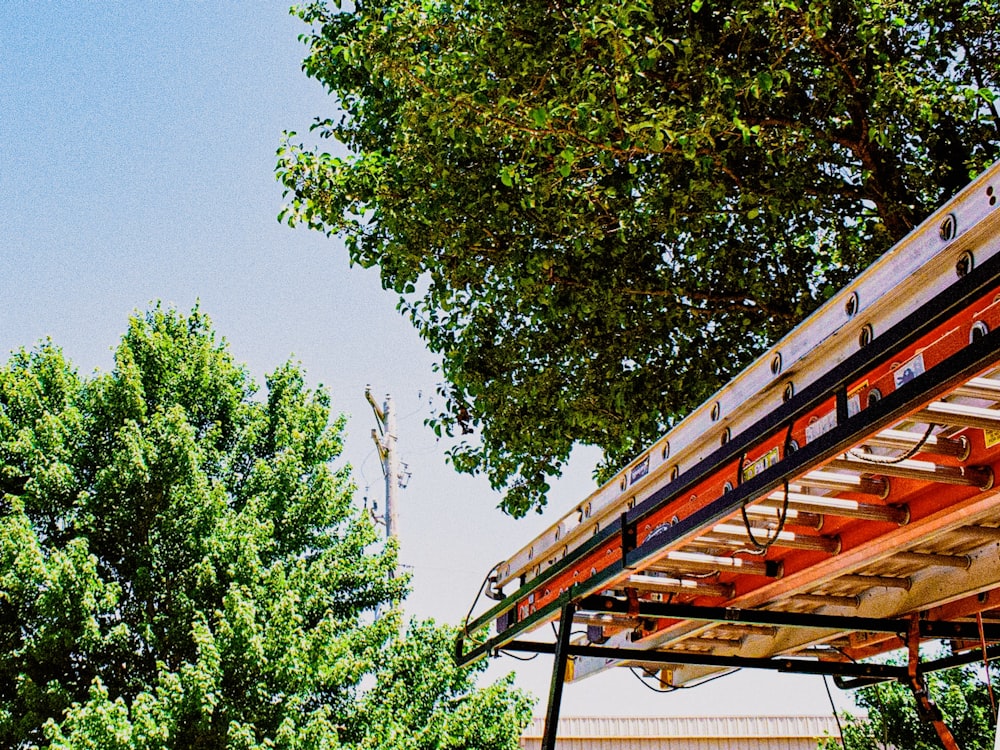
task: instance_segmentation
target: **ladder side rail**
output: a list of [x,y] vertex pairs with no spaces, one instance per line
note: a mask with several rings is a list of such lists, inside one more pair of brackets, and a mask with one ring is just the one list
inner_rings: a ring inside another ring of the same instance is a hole
[[[750,480],[739,488],[708,505],[695,516],[673,526],[664,537],[658,537],[655,542],[637,548],[632,554],[635,559],[619,564],[618,569],[627,572],[632,565],[640,566],[644,560],[655,556],[664,548],[669,548],[685,536],[696,534],[700,528],[730,514],[744,501],[759,491],[758,485],[765,488],[776,486],[782,482],[781,471],[795,472],[812,463],[815,457],[808,454],[836,455],[860,435],[877,428],[880,423],[895,421],[913,407],[913,401],[928,397],[922,392],[917,392],[913,381],[877,404],[852,418],[849,422],[822,436],[812,445],[790,455],[786,466],[777,465]],[[928,388],[941,392],[948,390],[952,383],[981,370],[985,363],[996,363],[1000,343],[1000,328],[988,336],[979,340],[941,367],[928,372],[936,382],[924,381]],[[598,585],[577,585],[577,590],[599,591],[611,575],[602,576]]]
[[[1000,161],[930,217],[861,275],[723,388],[581,503],[577,510],[566,515],[508,560],[498,576],[499,588],[530,570],[542,560],[553,557],[552,550],[570,546],[583,530],[620,513],[655,479],[661,480],[671,465],[703,460],[713,441],[704,437],[727,427],[737,433],[754,422],[763,396],[778,404],[783,384],[793,376],[804,387],[820,377],[826,363],[838,364],[848,357],[859,330],[866,325],[891,328],[954,282],[955,262],[968,246],[995,234],[996,213],[984,198],[984,187],[1000,176]],[[977,248],[980,262],[1000,251],[1000,246]],[[789,362],[776,374],[770,365],[776,354]],[[845,318],[845,307],[852,298],[857,301],[853,313]],[[944,236],[944,225],[949,224],[955,236]],[[907,305],[899,305],[899,298],[907,299]],[[715,407],[720,413],[713,418]]]
[[[626,553],[625,570],[640,570],[659,552],[675,548],[737,511],[741,505],[780,487],[784,481],[832,458],[865,436],[893,424],[915,408],[957,385],[957,381],[975,374],[996,358],[1000,339],[995,331],[962,349],[953,357],[903,385],[777,463],[721,497],[700,506],[684,518],[680,518],[651,542],[640,543],[637,549]],[[753,444],[776,434],[808,409],[811,403],[822,398],[824,389],[837,390],[856,380],[874,363],[890,360],[914,341],[937,328],[948,326],[951,317],[962,314],[967,307],[992,295],[1000,274],[1000,256],[983,265],[981,274],[972,279],[967,277],[941,295],[934,303],[923,308],[904,325],[898,326],[884,338],[858,353],[801,394],[802,404],[796,398],[760,421],[760,428],[742,433],[745,437],[721,448],[715,455],[679,478],[676,487],[665,487],[650,500],[626,514],[626,523],[633,526],[660,512],[677,499],[710,480],[715,472],[730,465],[740,450],[749,450]],[[558,579],[550,581],[549,594],[555,593],[565,586]],[[544,606],[547,597],[534,596],[533,607]],[[964,364],[974,355],[971,369]],[[992,290],[983,295],[982,286]],[[952,373],[955,367],[961,368],[957,375]],[[984,349],[983,341],[992,342]]]
[[[831,394],[844,391],[882,363],[893,361],[910,346],[934,331],[947,326],[950,320],[989,295],[991,289],[1000,283],[1000,256],[994,256],[972,273],[962,278],[912,313],[907,319],[873,340],[869,346],[860,349],[790,399],[755,423],[753,427],[738,434],[712,456],[685,473],[686,478],[679,490],[681,494],[712,472],[712,467],[751,451],[755,445],[767,439],[761,433],[770,436],[830,399]],[[654,511],[668,488],[665,487],[629,512],[629,520],[637,522]],[[892,393],[905,388],[908,392],[914,389],[913,383],[924,384],[933,368],[918,378],[897,388]]]

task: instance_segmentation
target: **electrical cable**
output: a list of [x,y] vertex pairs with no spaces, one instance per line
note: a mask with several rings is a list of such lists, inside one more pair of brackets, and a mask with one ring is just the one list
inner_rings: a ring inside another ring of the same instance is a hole
[[[665,689],[660,688],[656,688],[648,684],[643,676],[639,674],[636,667],[629,667],[629,669],[642,683],[646,688],[658,693],[669,693],[684,690],[694,689],[737,672],[741,671],[739,668],[723,672],[714,676],[701,681],[693,685],[677,685],[671,686]],[[642,671],[646,676],[658,679],[655,672],[643,668]]]
[[847,750],[846,741],[844,737],[843,729],[840,718],[836,710],[836,708],[829,685],[827,675],[822,675],[823,682],[830,705],[838,730],[842,747]]
[[518,656],[511,652],[502,649],[498,649],[497,653],[512,658],[516,660],[525,662],[534,660],[540,655],[536,653],[530,656],[526,657]]
[[[643,675],[641,675],[636,667],[630,667],[629,669],[632,673],[640,682],[646,688],[654,692],[662,694],[675,692],[681,688],[677,686],[670,686],[667,688],[660,688],[652,686],[648,683]],[[643,669],[642,672],[648,677],[655,677],[655,674],[650,673],[648,670]]]
[[890,465],[900,463],[911,458],[919,452],[929,439],[934,428],[938,426],[936,423],[930,423],[921,439],[915,445],[900,456],[893,458],[872,455],[859,452],[855,449],[848,450],[848,455],[865,462],[873,464]]
[[359,467],[359,472],[363,481],[364,481],[367,487],[368,482],[367,478],[365,474],[364,468],[368,461],[371,456],[376,452],[376,448],[371,448],[362,461]]
[[[870,686],[874,695],[880,711],[883,716],[887,715],[886,707],[881,694],[880,683],[876,683]],[[859,663],[856,659],[841,648],[837,646],[831,645],[831,647],[849,660],[855,664]],[[886,722],[883,722],[882,727],[883,734],[882,741],[884,746],[888,742],[887,731],[888,730]],[[898,633],[897,636],[902,639],[906,636],[902,633]]]
[[[766,554],[769,549],[779,538],[784,528],[787,517],[787,513],[789,505],[789,483],[787,479],[783,479],[784,493],[784,499],[778,522],[777,527],[773,535],[761,542],[754,536],[746,509],[747,504],[741,504],[741,513],[745,528],[749,539],[756,549],[752,550],[745,550],[746,554],[762,555]],[[742,552],[741,549],[736,552]]]
[[699,574],[688,572],[683,573],[682,577],[686,579],[691,579],[702,580],[712,578],[717,578],[721,576],[721,571],[712,571]]
[[[787,477],[782,479],[784,490],[784,499],[776,530],[771,537],[762,542],[754,536],[746,509],[749,502],[743,502],[740,507],[742,519],[749,539],[755,548],[752,552],[748,550],[746,554],[764,555],[778,539],[784,528],[786,522],[789,505],[789,483]],[[789,422],[785,436],[783,456],[787,458],[792,442],[792,435],[793,423]],[[741,455],[738,469],[737,482],[738,486],[742,484],[743,470],[746,454]]]
[[499,567],[504,561],[499,561],[488,571],[482,582],[478,592],[472,604],[469,609],[462,626],[463,635],[471,640],[478,642],[471,635],[468,629],[468,625],[477,604],[484,591],[491,576]]
[[397,417],[397,421],[401,422],[412,417],[417,414],[423,411],[423,407],[419,407],[405,415]]
[[[571,631],[570,636],[583,635],[587,635],[587,630],[578,630],[576,631]],[[550,625],[554,635],[558,638],[558,631],[556,626],[555,621],[550,621]]]

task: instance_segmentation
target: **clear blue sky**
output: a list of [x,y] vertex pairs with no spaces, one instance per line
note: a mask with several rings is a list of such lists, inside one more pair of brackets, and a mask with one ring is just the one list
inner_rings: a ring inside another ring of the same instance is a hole
[[[160,300],[186,310],[199,302],[258,380],[290,357],[303,362],[313,384],[323,383],[333,394],[334,408],[350,415],[346,460],[354,465],[360,495],[381,496],[381,472],[368,435],[374,423],[362,393],[369,382],[378,395],[392,392],[402,416],[400,450],[414,477],[401,498],[402,561],[415,575],[410,613],[455,623],[463,616],[489,567],[510,554],[589,491],[592,452],[577,456],[550,498],[552,513],[515,522],[501,515],[486,481],[454,475],[443,462],[444,447],[422,425],[436,381],[432,359],[408,323],[396,313],[394,296],[381,290],[376,273],[349,267],[338,241],[278,224],[282,190],[274,178],[275,153],[283,130],[305,132],[315,116],[332,114],[335,103],[299,70],[304,48],[296,38],[305,29],[281,1],[37,2],[0,2],[0,355],[50,336],[84,372],[111,367],[111,352],[132,313]],[[669,696],[653,695],[622,669],[566,687],[563,715],[823,713],[829,711],[821,679],[742,674]],[[504,658],[490,670],[493,675],[516,669],[544,705],[550,662],[545,656],[526,666]]]

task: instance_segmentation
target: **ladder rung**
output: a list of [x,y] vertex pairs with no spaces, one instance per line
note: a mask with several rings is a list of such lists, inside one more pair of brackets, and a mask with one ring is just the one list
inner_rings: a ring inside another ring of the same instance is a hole
[[694,573],[711,572],[719,572],[754,575],[759,575],[774,578],[781,577],[781,565],[776,563],[757,559],[752,559],[714,556],[701,553],[694,553],[679,551],[670,551],[649,569],[667,572],[690,572]]
[[851,492],[876,496],[883,499],[887,497],[889,492],[888,482],[882,479],[823,471],[810,471],[790,485],[789,490],[794,491],[800,491],[804,487],[830,490],[840,492]]
[[[661,653],[668,655],[675,655],[679,657],[704,657],[708,652],[703,648],[685,648],[685,642],[680,642],[676,645],[668,644],[657,650]],[[656,666],[663,667],[662,663]],[[638,659],[636,663],[642,663]]]
[[968,457],[970,446],[968,440],[964,438],[950,438],[934,435],[926,436],[922,433],[894,430],[885,430],[866,440],[865,445],[909,451],[919,446],[918,453],[956,457],[963,460]]
[[[909,521],[909,511],[904,507],[884,506],[861,503],[851,499],[823,496],[816,496],[799,493],[789,493],[789,507],[843,517],[879,521],[884,521],[903,525]],[[772,507],[780,507],[784,500],[784,492],[777,492],[769,495],[763,502]]]
[[950,531],[949,534],[963,536],[967,538],[980,539],[993,542],[1000,542],[1000,528],[981,526],[964,526]]
[[731,598],[733,591],[733,586],[726,584],[708,583],[690,579],[661,577],[648,575],[637,574],[629,577],[624,587],[633,588],[640,592],[653,593],[686,594],[702,596],[713,596],[725,598]]
[[948,484],[978,487],[984,490],[992,487],[993,479],[991,470],[980,467],[947,466],[909,459],[895,463],[888,463],[870,460],[852,454],[848,454],[843,457],[835,459],[827,465],[832,468],[847,469],[888,476],[913,479]]
[[918,566],[932,566],[970,569],[972,562],[971,556],[966,555],[950,555],[929,553],[907,552],[893,554],[890,560],[904,564],[910,564]]
[[[790,501],[785,520],[788,524],[819,530],[823,524],[822,515],[793,508]],[[750,518],[768,521],[779,521],[781,514],[781,505],[776,506],[761,504],[755,504],[746,508],[747,513]]]
[[711,633],[724,637],[728,636],[741,639],[746,636],[757,636],[772,637],[778,634],[778,628],[774,626],[734,623],[720,623],[713,626],[710,630]]
[[748,552],[753,550],[746,538],[734,538],[712,537],[703,535],[689,541],[685,546],[684,550],[709,550],[711,555],[718,552],[719,548],[726,548],[726,554],[734,554],[741,551]]
[[910,591],[911,585],[911,579],[908,577],[900,577],[869,575],[849,574],[840,576],[835,579],[836,583],[841,584],[856,585],[867,588],[881,587],[894,588]]
[[[804,535],[788,531],[782,531],[775,536],[774,546],[798,549],[821,551],[836,555],[840,551],[841,543],[839,539],[835,537]],[[727,539],[749,540],[746,529],[742,526],[726,524],[719,524],[712,528],[709,539],[716,537]],[[774,535],[769,535],[762,529],[760,534],[753,534],[761,542],[774,537]]]
[[974,398],[983,400],[1000,401],[1000,381],[989,378],[977,377],[960,386],[953,391],[952,395]]
[[726,648],[737,649],[741,647],[743,643],[743,638],[731,639],[719,638],[689,637],[678,641],[666,647],[671,648],[682,648],[686,647],[703,648]]
[[637,621],[636,617],[630,615],[617,613],[600,613],[576,612],[573,618],[574,623],[588,625],[614,627],[623,627],[633,624]]
[[860,597],[856,596],[840,596],[820,594],[798,594],[780,601],[823,606],[835,606],[857,608],[860,604]]
[[930,423],[944,424],[956,427],[974,428],[994,430],[1000,429],[1000,411],[971,406],[955,403],[938,401],[930,404],[913,416],[913,419]]

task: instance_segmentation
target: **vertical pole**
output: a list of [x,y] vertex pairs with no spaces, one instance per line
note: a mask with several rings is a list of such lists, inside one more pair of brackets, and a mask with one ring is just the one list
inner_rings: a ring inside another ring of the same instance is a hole
[[[371,387],[366,386],[365,396],[371,406],[377,421],[377,429],[372,430],[372,438],[378,452],[385,480],[385,503],[383,519],[386,529],[386,541],[395,540],[398,547],[399,539],[398,502],[401,475],[397,444],[398,437],[395,410],[391,395],[387,395],[380,409],[371,392]],[[388,574],[390,580],[399,576],[398,556],[396,565]],[[376,607],[374,614],[375,619],[379,620],[382,616],[383,604]],[[400,622],[401,629],[404,623]]]
[[940,710],[932,700],[927,687],[926,681],[919,670],[919,643],[920,639],[919,614],[913,614],[910,619],[910,625],[907,635],[908,656],[907,675],[907,682],[915,698],[918,712],[922,721],[931,723],[937,734],[940,745],[945,750],[961,750],[947,725]]
[[[398,435],[394,404],[391,395],[386,395],[382,408],[378,406],[371,392],[371,388],[367,386],[364,394],[371,406],[377,421],[378,430],[372,429],[372,437],[379,455],[385,480],[385,505],[383,519],[386,529],[386,539],[399,542],[398,502],[401,476],[400,463],[397,447]],[[390,577],[395,577],[398,571],[393,571]]]
[[998,712],[996,726],[995,731],[994,750],[1000,750],[1000,712]]
[[386,488],[385,518],[386,532],[386,538],[399,542],[398,501],[400,473],[400,463],[397,448],[397,442],[398,438],[394,405],[391,395],[387,395],[383,405],[385,432],[383,445],[385,450],[384,469]]
[[986,684],[990,701],[991,713],[997,713],[997,702],[994,693],[990,676],[989,661],[984,631],[983,621],[981,612],[977,612],[976,617],[983,657],[983,665]]
[[560,619],[559,631],[556,644],[552,677],[544,731],[540,750],[555,750],[557,732],[563,687],[565,679],[569,655],[568,652],[576,606],[571,600],[563,606]]

